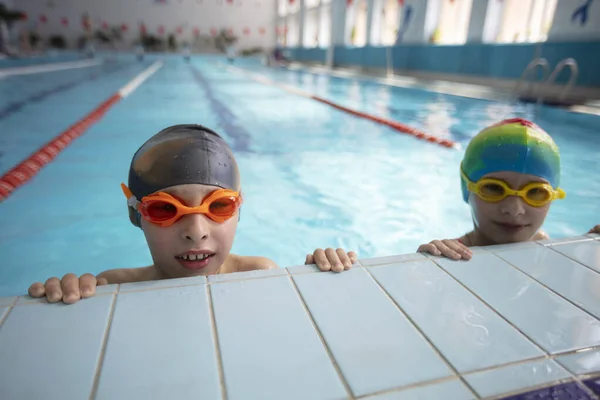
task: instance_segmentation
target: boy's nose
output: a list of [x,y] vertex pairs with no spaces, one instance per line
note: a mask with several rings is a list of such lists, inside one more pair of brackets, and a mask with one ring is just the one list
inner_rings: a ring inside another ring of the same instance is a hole
[[518,196],[510,195],[500,203],[501,211],[502,214],[507,214],[512,216],[516,216],[521,215],[525,213],[525,207],[526,205],[522,198]]
[[209,234],[210,228],[210,223],[207,218],[202,214],[190,214],[183,217],[180,222],[183,226],[181,233],[184,239],[198,243],[207,238]]

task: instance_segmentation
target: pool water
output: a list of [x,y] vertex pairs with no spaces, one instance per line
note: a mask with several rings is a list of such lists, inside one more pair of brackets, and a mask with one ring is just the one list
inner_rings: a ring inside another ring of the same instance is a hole
[[[455,238],[471,228],[470,211],[461,198],[458,169],[463,152],[431,144],[317,102],[250,79],[225,68],[223,58],[212,56],[194,57],[189,65],[180,57],[166,55],[164,67],[109,112],[30,181],[0,205],[0,296],[24,294],[30,283],[67,273],[98,273],[106,269],[144,266],[152,263],[142,232],[130,224],[119,184],[126,181],[131,155],[147,138],[168,125],[197,122],[219,131],[233,148],[241,170],[245,201],[233,250],[234,254],[269,256],[281,266],[302,264],[306,255],[318,247],[341,247],[356,250],[362,258],[414,252],[420,244],[439,238]],[[398,88],[371,82],[263,67],[258,60],[239,60],[236,66],[360,110],[393,119],[465,145],[478,130],[500,119],[517,116],[533,119],[552,135],[562,150],[563,184],[568,199],[554,203],[544,228],[554,237],[583,233],[600,220],[600,164],[599,118],[545,107],[538,118],[533,113],[533,107],[458,97],[421,90]],[[151,64],[154,56],[139,64],[132,55],[122,55],[113,63],[95,67],[0,79],[0,173],[4,173],[90,111]],[[67,87],[52,93],[60,84]]]

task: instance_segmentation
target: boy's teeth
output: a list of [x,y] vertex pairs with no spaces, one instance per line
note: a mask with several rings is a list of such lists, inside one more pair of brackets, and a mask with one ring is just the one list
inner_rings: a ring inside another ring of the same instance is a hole
[[209,254],[188,254],[181,256],[182,259],[192,261],[198,260],[202,260],[211,255]]

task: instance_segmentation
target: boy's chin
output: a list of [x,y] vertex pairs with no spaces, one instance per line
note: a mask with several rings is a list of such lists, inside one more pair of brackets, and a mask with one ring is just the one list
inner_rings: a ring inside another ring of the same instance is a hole
[[496,241],[500,244],[508,244],[524,242],[531,240],[536,231],[532,231],[529,227],[519,232],[511,233],[501,233],[497,238],[501,240]]

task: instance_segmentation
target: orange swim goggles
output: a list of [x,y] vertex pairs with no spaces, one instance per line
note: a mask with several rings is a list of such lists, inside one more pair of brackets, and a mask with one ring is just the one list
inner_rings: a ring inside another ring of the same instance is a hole
[[226,189],[219,189],[212,192],[205,196],[200,205],[195,207],[188,207],[175,197],[167,193],[163,192],[154,193],[144,197],[139,202],[126,185],[122,183],[121,187],[127,199],[128,205],[140,212],[143,218],[150,222],[163,227],[167,227],[172,225],[182,217],[189,214],[203,214],[214,222],[223,223],[232,217],[242,204],[242,197],[240,193]]
[[461,168],[461,174],[467,185],[467,189],[475,194],[484,201],[492,203],[502,201],[508,196],[519,196],[528,204],[534,207],[541,207],[555,200],[565,198],[566,194],[563,190],[559,188],[555,190],[552,186],[546,183],[538,182],[533,182],[526,185],[521,190],[514,190],[505,182],[501,180],[492,178],[484,178],[476,182],[471,182]]

